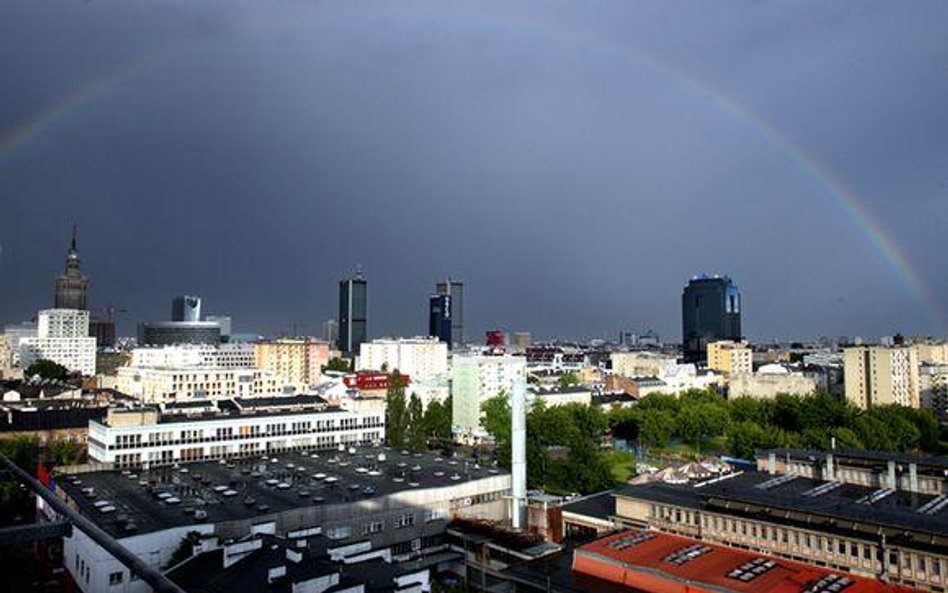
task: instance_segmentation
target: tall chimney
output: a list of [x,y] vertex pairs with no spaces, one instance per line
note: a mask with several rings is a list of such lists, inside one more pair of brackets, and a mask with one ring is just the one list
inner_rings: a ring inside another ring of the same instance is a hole
[[514,385],[511,404],[512,426],[512,457],[511,461],[512,473],[512,526],[516,529],[525,529],[526,477],[526,420],[525,416],[526,384],[525,379],[519,378]]

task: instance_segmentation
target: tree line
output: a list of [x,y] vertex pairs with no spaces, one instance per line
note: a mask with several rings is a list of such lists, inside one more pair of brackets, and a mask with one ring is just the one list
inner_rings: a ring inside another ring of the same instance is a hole
[[614,436],[650,447],[663,448],[674,439],[697,446],[714,441],[724,444],[722,452],[745,459],[753,457],[755,449],[778,447],[793,447],[825,450],[833,446],[894,452],[919,451],[937,454],[941,449],[939,423],[931,410],[894,405],[876,406],[864,411],[845,400],[824,392],[803,396],[782,394],[773,399],[757,399],[749,397],[726,399],[714,391],[691,390],[678,397],[658,394],[648,395],[631,408],[615,408],[609,412],[609,421]]
[[[547,408],[540,399],[527,413],[528,484],[558,492],[592,492],[615,486],[609,464],[601,444],[603,438],[609,436],[654,449],[661,449],[677,442],[692,446],[695,452],[721,453],[752,460],[756,449],[777,447],[793,447],[826,450],[835,442],[835,446],[895,452],[916,451],[940,453],[942,446],[939,423],[931,411],[892,405],[860,410],[848,402],[827,393],[818,393],[806,396],[780,395],[770,401],[743,397],[728,400],[712,390],[691,390],[678,397],[660,394],[647,395],[630,408],[614,407],[609,410],[578,404]],[[502,393],[482,404],[482,425],[495,441],[497,462],[507,468],[510,463],[511,414],[508,395]]]

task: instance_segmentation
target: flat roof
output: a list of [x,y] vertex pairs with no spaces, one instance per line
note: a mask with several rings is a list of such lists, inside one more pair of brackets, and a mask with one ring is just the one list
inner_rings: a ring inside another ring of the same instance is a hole
[[[507,473],[501,469],[477,465],[472,459],[446,459],[431,453],[417,454],[380,447],[355,449],[355,453],[326,450],[310,452],[284,452],[219,462],[209,461],[138,470],[116,470],[54,476],[55,484],[75,502],[80,512],[117,538],[198,523],[216,523],[267,517],[294,508],[345,504],[382,497],[403,491],[451,486]],[[208,517],[199,521],[185,510],[202,509]],[[159,498],[164,492],[178,499],[179,503],[170,505]],[[116,510],[104,514],[99,508],[104,500]],[[92,497],[82,491],[87,487],[93,487]],[[222,492],[226,489],[233,491],[229,496]],[[386,460],[377,460],[383,452]]]
[[757,458],[766,458],[770,453],[774,453],[778,458],[809,461],[824,460],[828,454],[832,454],[836,461],[843,459],[848,460],[856,460],[864,462],[880,462],[886,464],[889,460],[903,465],[913,464],[931,466],[948,469],[948,458],[939,456],[910,453],[899,453],[845,448],[825,451],[809,449],[774,448],[755,451]]
[[680,586],[690,583],[699,587],[738,593],[803,593],[818,583],[844,579],[846,593],[910,593],[918,590],[854,575],[691,539],[652,531],[629,531],[597,540],[581,547],[574,553],[573,570],[614,581],[636,583],[650,591],[673,590],[672,585]]
[[608,490],[577,499],[567,503],[562,506],[562,511],[593,518],[606,520],[615,515],[615,499],[613,490]]
[[873,526],[891,529],[893,538],[904,532],[925,533],[925,538],[908,538],[918,544],[948,547],[948,505],[930,514],[919,511],[938,497],[901,490],[890,492],[853,484],[833,483],[797,476],[777,475],[753,471],[698,488],[691,484],[670,484],[662,482],[623,486],[616,489],[616,494],[684,507],[751,516],[776,523],[804,524],[825,531],[845,531],[853,535],[878,533]]

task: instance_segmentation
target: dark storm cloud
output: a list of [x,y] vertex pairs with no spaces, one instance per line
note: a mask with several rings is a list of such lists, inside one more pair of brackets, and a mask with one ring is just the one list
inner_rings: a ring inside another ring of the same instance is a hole
[[[426,295],[448,273],[467,281],[468,336],[495,326],[543,335],[612,336],[619,328],[654,329],[676,338],[681,285],[695,271],[728,272],[745,290],[745,328],[751,337],[940,332],[927,308],[948,309],[944,224],[948,217],[948,84],[948,39],[942,34],[948,11],[942,3],[756,3],[458,3],[58,2],[0,4],[0,139],[63,97],[76,96],[94,80],[112,80],[0,158],[2,210],[0,321],[15,321],[49,304],[73,219],[80,223],[80,246],[96,305],[114,304],[130,311],[125,321],[166,318],[173,293],[200,293],[208,311],[231,313],[239,330],[318,332],[318,323],[334,314],[336,281],[361,263],[370,281],[370,331],[376,335],[421,333]],[[786,142],[795,143],[845,183],[902,248],[930,291],[928,307],[888,264],[830,187],[805,167]]]

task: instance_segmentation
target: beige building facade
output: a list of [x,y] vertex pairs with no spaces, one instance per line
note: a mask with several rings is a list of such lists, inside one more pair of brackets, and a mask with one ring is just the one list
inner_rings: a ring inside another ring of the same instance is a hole
[[737,342],[724,340],[708,343],[707,348],[707,363],[709,369],[728,374],[751,373],[753,369],[752,362],[752,352],[745,342]]
[[298,389],[302,390],[318,382],[322,373],[322,367],[328,363],[330,358],[330,346],[328,342],[311,339],[280,339],[254,343],[256,367],[269,371],[284,379]]
[[918,355],[915,346],[858,346],[844,349],[844,381],[846,398],[862,410],[875,405],[897,404],[917,408],[921,406]]

